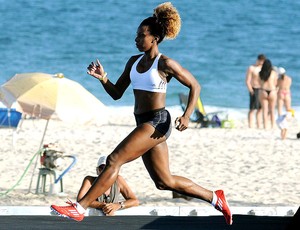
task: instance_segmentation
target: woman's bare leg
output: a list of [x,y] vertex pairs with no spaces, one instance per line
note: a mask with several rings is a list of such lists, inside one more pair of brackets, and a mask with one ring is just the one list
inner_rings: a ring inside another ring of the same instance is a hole
[[111,186],[116,180],[121,166],[126,163],[134,160],[141,156],[150,149],[162,142],[166,139],[149,124],[142,124],[133,130],[115,149],[112,153],[108,156],[106,166],[102,172],[97,178],[90,189],[85,195],[79,202],[82,207],[86,209],[91,202],[108,190]]
[[271,121],[271,127],[274,128],[276,124],[275,114],[275,110],[277,99],[277,94],[275,90],[273,90],[270,94],[268,98],[269,104],[269,109]]
[[171,175],[169,168],[169,157],[167,143],[163,142],[149,150],[147,153],[142,156],[145,165],[149,173],[157,188],[163,190],[171,190],[186,195],[206,201],[211,203],[213,198],[213,192],[202,187],[196,184],[192,181],[188,179],[181,176]]
[[267,96],[265,92],[263,91],[261,91],[260,96],[260,100],[262,108],[263,115],[263,119],[264,129],[267,129],[268,127],[268,121],[269,121],[268,117],[269,109]]
[[232,224],[232,215],[224,194],[222,190],[218,190],[213,192],[202,187],[196,184],[190,180],[181,176],[171,175],[169,168],[169,160],[167,143],[165,141],[152,148],[146,153],[142,157],[145,165],[151,177],[155,183],[157,188],[163,190],[171,190],[186,195],[203,200],[212,204],[213,204],[216,209],[222,212],[225,218],[227,224]]
[[289,94],[290,95],[286,95],[286,97],[284,101],[284,103],[286,111],[290,109],[291,109],[291,95]]

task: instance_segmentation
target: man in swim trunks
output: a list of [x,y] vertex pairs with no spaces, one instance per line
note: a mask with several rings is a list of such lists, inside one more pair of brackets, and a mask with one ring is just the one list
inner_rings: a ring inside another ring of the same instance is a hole
[[255,110],[256,112],[256,120],[257,128],[261,128],[262,120],[262,114],[261,105],[259,99],[259,94],[260,82],[259,73],[264,62],[266,58],[264,54],[259,54],[258,56],[255,64],[249,66],[247,70],[246,77],[246,85],[248,89],[250,98],[250,102],[248,116],[248,124],[249,128],[253,128],[254,126],[254,122]]

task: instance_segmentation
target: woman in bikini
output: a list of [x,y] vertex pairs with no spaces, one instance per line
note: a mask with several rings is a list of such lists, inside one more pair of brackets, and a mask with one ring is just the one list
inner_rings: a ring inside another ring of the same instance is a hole
[[259,97],[260,97],[260,101],[262,106],[263,114],[263,118],[264,128],[266,129],[270,126],[268,125],[269,121],[269,117],[270,115],[271,124],[271,128],[275,127],[276,122],[275,117],[275,110],[277,99],[277,80],[278,76],[276,71],[274,70],[273,69],[271,61],[268,59],[266,59],[259,74],[261,81],[261,85]]
[[200,91],[200,86],[196,79],[188,70],[184,68],[176,61],[159,52],[158,45],[166,38],[175,38],[180,31],[181,21],[177,9],[169,2],[162,4],[155,8],[153,16],[149,17],[142,21],[137,30],[135,42],[138,49],[142,54],[132,56],[128,61],[123,72],[115,84],[109,80],[100,62],[92,63],[88,66],[88,73],[99,81],[109,95],[116,100],[120,99],[131,83],[135,99],[134,110],[134,114],[137,126],[111,153],[107,158],[106,166],[87,192],[78,202],[73,203],[68,206],[63,206],[51,205],[52,210],[62,216],[71,218],[80,222],[84,217],[84,213],[87,208],[94,200],[105,192],[114,182],[122,165],[141,157],[150,176],[157,188],[161,190],[170,190],[185,195],[200,199],[212,204],[215,208],[223,213],[227,224],[232,224],[232,214],[227,203],[223,190],[212,191],[202,187],[190,180],[181,176],[171,174],[169,166],[169,156],[167,140],[171,133],[172,126],[170,114],[165,108],[167,84],[172,78],[187,87],[189,94],[188,103],[183,115],[176,118],[176,130],[183,131],[188,128],[190,117],[194,110]]
[[279,66],[278,71],[279,76],[278,81],[278,85],[277,83],[278,89],[277,101],[278,115],[280,116],[282,115],[282,111],[283,105],[285,108],[287,112],[290,108],[291,110],[291,94],[290,87],[291,89],[292,80],[286,73],[285,69]]

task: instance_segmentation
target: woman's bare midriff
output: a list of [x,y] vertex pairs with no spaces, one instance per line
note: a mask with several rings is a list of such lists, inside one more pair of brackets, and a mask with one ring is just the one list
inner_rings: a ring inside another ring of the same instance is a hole
[[160,109],[165,107],[166,94],[164,93],[151,92],[142,90],[134,90],[135,104],[134,109],[134,113],[136,114],[140,114],[151,111]]

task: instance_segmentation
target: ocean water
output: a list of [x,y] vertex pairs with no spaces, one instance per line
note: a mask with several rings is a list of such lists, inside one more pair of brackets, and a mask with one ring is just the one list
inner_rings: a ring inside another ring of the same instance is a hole
[[[47,1],[37,0],[22,0],[14,1],[0,0],[0,85],[17,73],[31,72],[62,73],[67,77],[80,83],[107,106],[133,106],[132,88],[128,88],[122,99],[114,102],[105,92],[97,81],[86,74],[86,68],[89,63],[97,58],[101,61],[111,81],[115,82],[123,70],[126,62],[130,56],[138,53],[134,41],[137,27],[144,18],[152,15],[154,7],[163,1],[142,1],[135,0],[119,1],[92,0],[88,1],[56,0]],[[178,61],[196,77],[202,86],[201,97],[206,108],[211,110],[223,108],[227,108],[232,110],[247,111],[249,101],[248,94],[245,84],[245,74],[248,66],[254,63],[258,54],[263,53],[272,61],[273,65],[284,67],[293,79],[292,92],[292,103],[294,107],[299,109],[300,101],[300,82],[299,77],[300,55],[300,2],[291,0],[251,1],[217,0],[213,1],[205,0],[196,1],[192,0],[174,0],[172,2],[180,12],[182,20],[182,29],[178,37],[174,40],[167,40],[161,43],[160,51],[166,55]],[[167,106],[179,106],[178,92],[188,92],[186,88],[173,79],[168,86]]]

